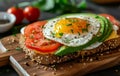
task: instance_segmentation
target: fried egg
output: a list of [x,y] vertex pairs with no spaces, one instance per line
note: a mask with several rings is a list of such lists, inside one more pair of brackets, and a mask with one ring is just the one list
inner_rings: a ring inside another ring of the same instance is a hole
[[59,17],[48,21],[44,26],[43,29],[43,35],[47,38],[51,40],[53,40],[62,44],[68,46],[74,47],[83,45],[87,43],[99,32],[100,28],[100,22],[98,21],[94,18],[89,16],[73,15],[73,16],[71,15],[69,16]]

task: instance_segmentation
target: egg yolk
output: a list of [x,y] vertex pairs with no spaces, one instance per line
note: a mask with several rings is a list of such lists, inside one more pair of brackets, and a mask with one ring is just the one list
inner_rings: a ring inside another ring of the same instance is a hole
[[87,22],[88,21],[78,18],[66,18],[62,19],[56,22],[55,26],[54,27],[55,36],[58,37],[60,37],[64,34],[76,34],[76,33],[80,34],[84,32],[85,31],[87,31],[87,25],[88,27]]

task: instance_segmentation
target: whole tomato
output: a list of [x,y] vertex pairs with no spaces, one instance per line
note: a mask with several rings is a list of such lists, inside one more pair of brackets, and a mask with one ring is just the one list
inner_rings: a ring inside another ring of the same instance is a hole
[[23,9],[18,7],[11,7],[6,11],[9,13],[11,13],[15,15],[16,19],[15,25],[16,24],[17,24],[21,23],[24,18],[24,16]]
[[38,20],[38,19],[40,15],[40,10],[38,8],[31,6],[27,6],[24,10],[24,17],[30,22],[32,22]]

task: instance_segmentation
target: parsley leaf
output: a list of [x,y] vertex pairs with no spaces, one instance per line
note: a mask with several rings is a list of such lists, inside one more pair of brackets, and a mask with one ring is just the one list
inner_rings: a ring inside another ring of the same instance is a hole
[[63,36],[63,33],[59,33],[60,36]]
[[73,24],[66,24],[66,26],[71,26]]

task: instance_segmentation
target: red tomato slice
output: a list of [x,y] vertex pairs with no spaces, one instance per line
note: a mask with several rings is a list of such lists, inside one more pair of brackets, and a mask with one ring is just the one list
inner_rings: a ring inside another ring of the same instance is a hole
[[100,14],[100,15],[105,17],[111,21],[114,25],[120,25],[120,23],[114,18],[116,17],[111,16],[113,15],[107,14]]
[[26,38],[25,45],[29,48],[34,49],[41,52],[46,53],[53,52],[61,46],[61,44],[57,42],[50,40],[47,39],[43,36],[42,29],[44,25],[47,21],[39,21],[37,22],[36,22],[27,26],[25,29],[24,33]]
[[39,21],[34,23],[33,23],[29,25],[26,27],[24,32],[26,37],[32,37],[32,35],[35,35],[35,38],[39,37],[37,38],[42,37],[44,38],[42,33],[42,29],[43,25],[48,21]]

